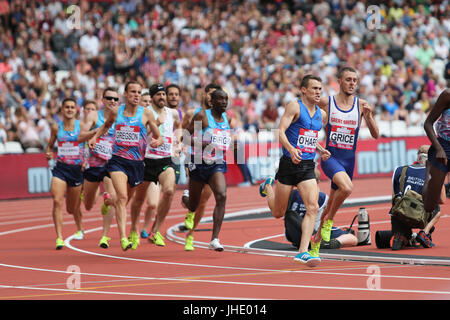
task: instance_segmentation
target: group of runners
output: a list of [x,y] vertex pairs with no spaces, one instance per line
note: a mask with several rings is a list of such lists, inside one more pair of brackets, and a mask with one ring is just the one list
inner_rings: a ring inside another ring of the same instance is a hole
[[[186,234],[185,251],[194,251],[193,233],[204,213],[207,201],[214,194],[213,228],[209,248],[218,251],[224,250],[219,237],[225,211],[227,187],[225,177],[227,166],[225,156],[232,140],[233,119],[227,111],[228,95],[219,85],[210,84],[205,87],[201,107],[189,110],[184,114],[179,110],[180,88],[175,85],[154,84],[143,95],[141,83],[131,81],[126,84],[123,95],[124,104],[119,105],[119,92],[113,88],[106,88],[103,93],[101,108],[96,108],[81,120],[77,120],[77,107],[75,99],[63,99],[61,109],[62,121],[54,125],[47,150],[47,158],[52,160],[54,145],[57,141],[57,155],[51,185],[53,200],[53,218],[57,235],[56,249],[64,248],[62,229],[64,197],[66,193],[66,211],[73,215],[77,228],[74,239],[82,239],[84,235],[82,221],[81,202],[88,211],[92,209],[100,193],[100,184],[103,183],[103,232],[98,246],[108,249],[110,239],[108,235],[112,218],[116,218],[122,250],[137,249],[141,238],[147,238],[156,245],[165,246],[164,237],[160,229],[170,209],[176,187],[176,179],[181,152],[188,149],[186,166],[189,177],[188,190],[183,191],[182,204],[188,210],[185,220]],[[292,190],[296,187],[307,211],[303,219],[299,251],[293,260],[313,267],[320,263],[319,251],[321,240],[329,242],[335,214],[354,189],[352,182],[358,136],[363,118],[373,138],[379,138],[379,131],[374,116],[375,110],[363,99],[357,98],[358,75],[356,70],[345,66],[337,76],[340,89],[336,96],[322,97],[322,79],[314,75],[305,75],[300,84],[301,98],[286,104],[278,126],[278,135],[283,154],[275,177],[269,177],[260,185],[259,192],[265,198],[274,218],[284,217]],[[438,139],[431,133],[429,120],[424,127],[432,142],[431,181],[427,188],[431,192],[441,186],[448,168],[445,156],[450,151],[442,141],[448,141],[448,122],[445,118],[441,123]],[[319,160],[324,173],[332,182],[328,202],[321,217],[320,231],[313,236],[314,226],[318,210],[319,191],[315,173]],[[430,114],[435,121],[442,112],[446,118],[448,106],[448,89],[441,94],[436,107]],[[130,202],[131,231],[126,235],[127,206]],[[326,136],[325,147],[318,142],[319,131],[325,127]],[[146,205],[143,229],[139,230],[140,214],[145,203]],[[424,196],[428,208],[436,207],[435,199]],[[86,101],[85,106],[96,102]],[[153,218],[153,226],[148,229]]]
[[[201,108],[183,115],[178,106],[180,99],[180,88],[173,84],[166,87],[161,84],[152,85],[147,92],[143,93],[141,83],[131,81],[126,84],[123,95],[124,104],[119,105],[120,98],[117,89],[109,87],[103,91],[102,106],[98,109],[94,101],[85,101],[83,108],[89,110],[81,120],[77,118],[78,108],[75,100],[71,98],[63,99],[61,109],[62,121],[53,125],[51,137],[46,152],[47,160],[53,159],[54,146],[57,142],[56,166],[52,170],[51,192],[53,197],[53,219],[57,236],[55,249],[62,249],[65,245],[62,230],[64,197],[67,212],[73,215],[78,231],[72,236],[76,241],[84,238],[82,219],[82,202],[87,211],[92,210],[100,194],[101,183],[103,187],[103,202],[101,208],[103,219],[103,229],[99,246],[105,248],[110,246],[109,228],[115,216],[122,250],[135,249],[140,245],[140,238],[145,238],[159,246],[165,246],[164,237],[160,231],[161,226],[169,212],[176,188],[176,179],[180,164],[180,156],[183,149],[190,149],[188,170],[190,178],[189,189],[184,194],[183,203],[189,211],[185,223],[189,231],[185,247],[188,252],[194,250],[192,233],[204,213],[207,202],[213,193],[217,202],[214,211],[214,225],[210,248],[219,251],[224,250],[218,238],[225,210],[226,190],[225,173],[227,169],[224,157],[231,140],[231,117],[225,113],[228,103],[228,96],[219,86],[212,84],[206,86]],[[128,203],[131,211],[131,227],[127,237],[126,230]],[[139,230],[140,213],[146,203],[143,229]],[[152,227],[148,228],[154,217]],[[196,151],[199,157],[194,159]]]

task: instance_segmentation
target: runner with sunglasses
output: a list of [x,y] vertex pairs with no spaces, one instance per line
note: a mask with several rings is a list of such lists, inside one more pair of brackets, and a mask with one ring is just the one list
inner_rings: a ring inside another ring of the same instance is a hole
[[154,148],[160,146],[163,142],[156,120],[151,111],[147,108],[140,106],[142,87],[140,83],[136,81],[129,81],[125,86],[124,94],[125,100],[125,104],[121,105],[110,114],[103,125],[99,128],[95,136],[89,140],[89,148],[94,149],[98,138],[106,134],[110,128],[114,125],[114,142],[112,148],[112,157],[107,163],[106,168],[111,178],[117,197],[114,202],[116,213],[116,217],[122,250],[126,251],[132,247],[132,244],[126,236],[126,223],[127,217],[126,205],[133,195],[136,187],[142,183],[144,178],[144,157],[147,146],[147,135],[151,130],[152,136],[150,146]]
[[[84,172],[84,186],[83,184],[84,194],[83,200],[86,211],[90,211],[96,203],[99,193],[99,187],[101,182],[103,182],[104,191],[101,211],[103,219],[103,227],[102,236],[98,245],[105,249],[109,247],[109,239],[108,235],[113,217],[115,213],[115,208],[110,206],[115,202],[116,194],[112,182],[106,169],[106,164],[112,155],[112,147],[114,140],[114,126],[112,126],[105,136],[99,138],[93,149],[89,151]],[[100,128],[113,110],[118,105],[119,97],[116,88],[109,87],[104,90],[102,99],[103,107],[100,111],[89,113],[85,119],[81,123],[81,130],[80,137],[82,138],[91,131]]]

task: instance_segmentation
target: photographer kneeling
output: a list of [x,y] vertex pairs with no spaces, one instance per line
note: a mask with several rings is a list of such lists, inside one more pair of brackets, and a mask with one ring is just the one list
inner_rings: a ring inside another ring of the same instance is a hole
[[[431,239],[431,233],[435,230],[434,226],[440,218],[440,209],[439,204],[432,213],[426,213],[423,208],[423,203],[421,195],[427,172],[426,164],[429,145],[423,145],[419,147],[417,161],[410,165],[397,167],[394,172],[392,180],[393,182],[393,205],[390,211],[392,235],[390,241],[390,247],[394,250],[399,250],[408,245],[412,246],[415,240],[425,248],[430,248],[434,246]],[[440,203],[443,204],[446,197],[444,186],[441,193],[441,198]],[[417,228],[422,229],[414,239],[412,231],[413,228]],[[380,240],[377,240],[377,247],[380,248],[384,247]]]
[[[298,248],[300,243],[302,232],[301,223],[302,225],[303,218],[306,213],[306,209],[301,197],[297,189],[293,189],[290,195],[288,206],[284,218],[286,239],[291,242],[294,247]],[[322,239],[320,249],[338,249],[342,247],[355,246],[357,245],[358,241],[352,229],[342,229],[337,227],[333,227],[331,232],[330,241],[325,243]],[[318,199],[319,208],[314,227],[313,235],[316,233],[320,224],[320,219],[324,209],[326,207],[328,200],[328,196],[324,193],[319,191],[319,201]],[[315,172],[317,181],[319,182],[320,176],[320,172],[316,167]]]

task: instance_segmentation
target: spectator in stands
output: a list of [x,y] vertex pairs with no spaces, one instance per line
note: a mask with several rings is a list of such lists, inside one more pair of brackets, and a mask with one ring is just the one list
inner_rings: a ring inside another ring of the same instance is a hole
[[447,86],[450,86],[450,49],[447,58],[447,64],[445,65],[444,76],[444,77],[447,82]]
[[428,112],[430,105],[429,98],[427,93],[426,90],[423,90],[420,95],[420,97],[417,101],[414,106],[415,110],[416,108],[418,109],[420,108],[424,113]]
[[94,27],[89,25],[88,25],[86,29],[87,32],[80,38],[79,44],[82,49],[86,54],[88,60],[94,59],[98,56],[100,49],[100,42],[98,38],[94,33]]
[[[81,2],[81,30],[69,30],[61,1],[0,1],[0,95],[5,93],[8,105],[20,106],[26,98],[27,88],[33,87],[46,105],[54,92],[59,96],[76,94],[80,104],[86,99],[100,100],[97,87],[116,86],[121,90],[129,77],[146,80],[146,87],[157,82],[176,82],[191,94],[187,106],[197,106],[201,100],[196,91],[206,83],[217,82],[229,92],[231,101],[242,100],[242,114],[246,130],[257,131],[265,126],[263,116],[269,96],[277,106],[292,98],[291,93],[305,73],[312,72],[323,74],[325,93],[330,94],[335,90],[337,68],[342,64],[349,64],[361,70],[361,83],[366,86],[365,93],[369,99],[383,94],[391,84],[395,83],[394,101],[400,105],[399,95],[407,95],[406,107],[411,110],[421,92],[427,91],[429,101],[433,102],[442,87],[442,80],[450,81],[449,45],[450,19],[447,13],[448,5],[435,5],[433,1],[405,2],[399,7],[398,2],[380,3],[381,24],[374,34],[368,34],[364,2],[342,5],[337,1],[296,1],[292,2],[242,1],[194,1],[179,2],[156,0],[146,7],[143,1]],[[95,69],[93,98],[82,91],[87,82],[63,81],[59,70],[72,71],[76,68],[85,75],[88,70]],[[29,77],[34,67],[48,90],[31,85],[36,77]]]
[[389,119],[394,119],[394,115],[397,110],[399,107],[399,105],[395,102],[393,97],[392,94],[388,94],[387,99],[387,100],[383,105],[383,110],[386,110],[389,114]]
[[267,105],[265,110],[264,110],[262,115],[263,119],[263,127],[268,130],[273,129],[277,126],[277,121],[279,117],[278,111],[275,105],[274,100],[273,98],[269,98],[267,101]]
[[406,100],[404,96],[401,96],[399,106],[397,110],[395,110],[393,119],[396,120],[406,121],[405,122],[408,126],[409,124],[409,112],[407,108],[406,109],[406,104],[405,100]]
[[40,140],[38,131],[34,122],[29,118],[26,108],[20,107],[15,110],[15,114],[17,121],[17,132],[19,140],[22,145],[22,147],[25,151],[29,148],[38,148],[43,150],[43,146]]
[[8,142],[6,129],[4,125],[4,124],[0,122],[0,144],[4,144],[7,140]]
[[0,3],[0,26],[7,27],[9,26],[9,14],[10,12],[9,1],[5,0],[1,0]]

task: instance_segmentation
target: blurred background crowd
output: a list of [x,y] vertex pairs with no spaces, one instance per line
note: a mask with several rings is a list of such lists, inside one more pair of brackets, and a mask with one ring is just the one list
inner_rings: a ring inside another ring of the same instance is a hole
[[[449,59],[450,1],[418,0],[365,1],[349,0],[236,1],[214,0],[171,1],[167,0],[56,1],[52,0],[0,0],[0,142],[19,141],[24,149],[45,147],[50,134],[49,121],[58,118],[58,110],[63,97],[76,97],[80,108],[85,100],[94,100],[101,104],[101,92],[108,86],[116,86],[121,93],[127,80],[139,80],[145,89],[157,82],[178,84],[182,89],[181,109],[185,110],[199,106],[204,86],[211,82],[219,84],[229,92],[229,108],[244,131],[252,133],[275,127],[283,111],[283,103],[298,97],[301,77],[307,73],[318,74],[323,80],[323,95],[333,95],[339,90],[336,75],[339,67],[349,65],[358,69],[360,78],[359,94],[375,107],[377,119],[381,121],[404,121],[407,126],[421,126],[429,109],[439,94],[450,83],[450,66]],[[376,17],[368,8],[376,4]],[[72,4],[76,5],[73,15],[67,9]]]

